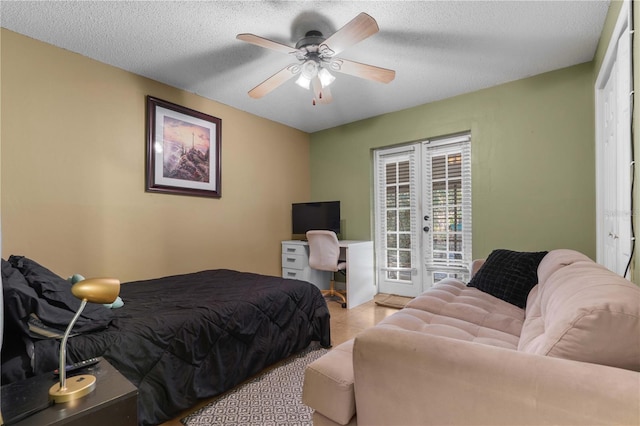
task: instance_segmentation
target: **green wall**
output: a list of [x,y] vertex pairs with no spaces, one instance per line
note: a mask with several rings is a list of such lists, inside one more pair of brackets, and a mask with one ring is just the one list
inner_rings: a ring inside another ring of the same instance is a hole
[[311,134],[310,160],[312,200],[338,199],[342,201],[343,239],[372,239],[372,149],[470,130],[472,138],[473,226],[473,257],[485,257],[494,248],[507,248],[515,250],[548,250],[556,248],[573,248],[595,259],[595,191],[593,63],[590,62],[448,99]]

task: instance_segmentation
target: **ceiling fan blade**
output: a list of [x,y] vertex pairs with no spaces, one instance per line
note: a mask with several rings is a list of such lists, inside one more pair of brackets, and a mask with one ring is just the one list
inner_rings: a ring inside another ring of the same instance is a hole
[[327,104],[332,102],[333,98],[330,90],[328,86],[326,87],[321,89],[321,93],[322,95],[320,101],[322,103],[323,103]]
[[256,99],[264,96],[272,91],[296,75],[300,70],[300,66],[297,64],[292,64],[282,69],[252,89],[248,92],[249,96]]
[[378,32],[379,28],[374,18],[363,12],[358,15],[353,19],[332,35],[323,43],[331,49],[332,55],[336,55],[353,45]]
[[251,34],[243,33],[236,36],[237,39],[256,45],[261,47],[270,49],[289,54],[296,53],[297,49],[262,37]]
[[332,102],[333,98],[328,86],[323,88],[320,80],[318,76],[317,76],[312,79],[311,83],[314,94],[314,106],[315,102],[323,104],[327,104]]
[[395,71],[375,66],[360,63],[343,59],[335,59],[330,64],[330,70],[343,73],[366,79],[384,83],[388,83],[395,78]]

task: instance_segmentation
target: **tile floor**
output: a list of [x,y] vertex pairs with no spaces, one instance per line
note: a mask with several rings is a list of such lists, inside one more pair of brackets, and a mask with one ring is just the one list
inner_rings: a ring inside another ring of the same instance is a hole
[[[340,303],[327,299],[331,317],[330,321],[331,325],[331,340],[334,347],[354,337],[363,330],[376,324],[387,316],[397,312],[397,309],[377,306],[373,300],[351,309],[346,309],[342,308]],[[190,413],[208,404],[210,400],[205,400],[173,419],[160,425],[163,426],[183,426],[180,419]]]

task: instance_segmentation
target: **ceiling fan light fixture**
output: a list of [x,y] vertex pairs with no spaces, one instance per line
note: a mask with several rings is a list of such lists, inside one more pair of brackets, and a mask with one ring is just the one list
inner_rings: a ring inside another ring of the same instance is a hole
[[320,80],[322,88],[323,87],[324,88],[328,86],[334,81],[335,81],[335,76],[334,76],[325,68],[321,68],[318,73],[318,76]]
[[302,73],[301,73],[295,83],[299,86],[303,88],[308,90],[310,89],[310,85],[311,79],[307,77]]
[[308,90],[310,89],[310,84],[311,80],[315,78],[318,74],[319,64],[314,60],[308,60],[301,65],[301,71],[300,75],[296,81],[296,84]]

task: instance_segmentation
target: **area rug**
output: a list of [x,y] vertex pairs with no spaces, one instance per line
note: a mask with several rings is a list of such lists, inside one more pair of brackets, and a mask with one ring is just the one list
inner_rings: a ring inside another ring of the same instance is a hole
[[313,341],[308,348],[286,360],[272,369],[259,375],[193,413],[181,419],[182,423],[187,426],[221,425],[230,426],[237,425],[247,426],[279,425],[286,426],[301,425],[312,425],[312,409],[301,402],[303,380],[305,367],[312,362],[329,351]]
[[375,304],[379,306],[388,307],[398,309],[402,309],[413,298],[390,294],[386,294],[380,293],[374,297]]

